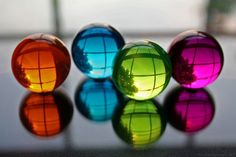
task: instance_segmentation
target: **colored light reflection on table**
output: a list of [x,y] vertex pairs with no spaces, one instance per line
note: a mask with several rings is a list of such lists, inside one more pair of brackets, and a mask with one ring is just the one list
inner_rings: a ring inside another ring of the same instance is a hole
[[113,84],[111,80],[95,80],[89,79],[85,81],[77,88],[75,95],[75,101],[77,108],[80,112],[83,115],[90,120],[100,122],[110,120],[112,117],[116,108],[123,103],[123,96],[117,90]]
[[171,75],[171,63],[165,51],[161,47],[154,43],[150,41],[141,41],[137,42],[131,43],[125,45],[116,57],[114,64],[114,67],[112,79],[119,90],[125,95],[133,99],[140,100],[144,100],[152,98],[161,93],[165,89],[169,82]]
[[66,78],[70,70],[70,59],[69,54],[67,50],[62,41],[55,37],[51,35],[43,34],[35,34],[27,37],[22,41],[18,45],[15,50],[12,57],[12,70],[14,75],[18,82],[26,88],[34,92],[47,92],[52,91],[60,85]]
[[172,63],[173,77],[181,86],[189,88],[201,88],[206,86],[210,84],[216,80],[222,70],[224,58],[222,49],[218,42],[210,35],[206,33],[198,31],[193,30],[191,31],[187,31],[180,34],[176,36],[169,49],[169,55],[171,59]]
[[151,144],[155,142],[160,138],[164,131],[166,126],[166,120],[163,113],[162,112],[161,108],[153,101],[155,100],[149,100],[141,101],[129,100],[126,105],[121,108],[117,110],[113,120],[113,127],[115,131],[120,138],[127,143],[131,145],[135,148],[140,149],[146,148]]
[[73,112],[72,102],[70,100],[67,96],[60,92],[55,92],[53,93],[45,93],[41,94],[37,93],[32,93],[28,94],[22,102],[20,109],[20,115],[21,121],[24,127],[30,132],[35,135],[43,137],[47,137],[56,135],[60,133],[67,127],[70,122],[72,118]]
[[215,105],[212,97],[207,90],[203,89],[198,89],[190,90],[183,88],[175,88],[168,94],[165,100],[165,106],[167,109],[168,120],[172,126],[181,131],[188,133],[193,133],[199,131],[203,129],[209,125],[213,119],[215,111]]

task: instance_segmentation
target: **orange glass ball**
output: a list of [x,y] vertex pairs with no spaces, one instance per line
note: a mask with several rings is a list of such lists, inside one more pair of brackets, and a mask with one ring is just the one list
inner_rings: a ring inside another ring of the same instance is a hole
[[71,100],[64,94],[60,92],[55,92],[53,93],[32,93],[28,94],[22,102],[21,104],[20,111],[20,119],[24,127],[30,132],[35,135],[43,137],[48,137],[56,135],[62,132],[69,124],[72,118],[73,114],[73,108]]
[[28,36],[19,43],[15,49],[13,54],[11,64],[13,73],[18,82],[23,86],[31,91],[40,93],[43,92],[48,92],[52,91],[60,85],[61,85],[68,75],[70,69],[71,63],[69,53],[63,42],[55,36],[46,34],[34,34]]

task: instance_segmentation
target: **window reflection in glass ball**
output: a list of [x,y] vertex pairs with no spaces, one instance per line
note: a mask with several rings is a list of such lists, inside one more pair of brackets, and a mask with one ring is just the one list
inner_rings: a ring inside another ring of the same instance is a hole
[[46,34],[34,34],[28,36],[19,43],[15,49],[13,54],[11,64],[13,73],[18,82],[23,86],[31,91],[40,93],[43,92],[48,92],[52,91],[64,82],[70,70],[70,65],[71,65],[69,53],[64,44],[61,40],[54,36]]
[[140,149],[146,148],[151,144],[155,142],[160,138],[164,131],[166,126],[166,121],[162,110],[159,105],[158,106],[154,100],[149,100],[141,101],[129,100],[124,106],[117,110],[113,120],[113,126],[114,130],[119,137],[128,144],[129,144],[135,148]]
[[180,34],[176,36],[169,49],[169,54],[172,63],[173,77],[181,86],[189,88],[201,88],[206,86],[210,84],[215,81],[221,72],[223,66],[223,62],[224,58],[222,49],[218,42],[210,35],[206,33],[198,31],[193,30],[191,31],[187,31]]
[[113,84],[111,80],[95,80],[89,79],[80,84],[76,91],[75,96],[75,101],[77,108],[80,112],[83,115],[87,118],[93,121],[100,122],[106,121],[111,119],[117,106],[121,105],[124,99],[121,93],[119,93]]
[[116,57],[114,64],[114,69],[112,78],[115,84],[120,91],[125,95],[133,99],[138,100],[143,100],[150,99],[161,93],[165,89],[169,82],[171,75],[171,63],[167,54],[161,47],[154,43],[150,41],[140,41],[138,42],[130,43],[125,45]]
[[199,89],[191,90],[183,88],[175,88],[169,93],[165,99],[165,106],[167,110],[168,119],[171,125],[175,128],[181,131],[188,133],[193,133],[199,131],[203,129],[209,125],[213,119],[215,111],[215,105],[212,97],[208,92],[207,90],[203,89]]
[[78,33],[73,41],[72,48],[72,55],[74,62],[76,65],[80,70],[82,72],[86,75],[91,78],[97,79],[101,79],[106,78],[111,76],[113,69],[112,65],[114,60],[115,56],[119,50],[125,43],[124,39],[123,38],[120,33],[111,26],[110,25],[100,24],[91,24],[85,27]]
[[73,109],[71,100],[65,95],[63,93],[59,92],[56,92],[52,93],[42,93],[44,94],[32,93],[28,94],[22,102],[21,104],[20,111],[20,118],[23,125],[28,131],[35,135],[42,137],[48,137],[56,135],[60,133],[67,127],[71,120],[73,113]]

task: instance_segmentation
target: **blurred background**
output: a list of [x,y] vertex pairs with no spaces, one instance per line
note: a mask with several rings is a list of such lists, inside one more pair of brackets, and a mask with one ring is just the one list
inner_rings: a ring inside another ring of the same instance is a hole
[[83,26],[93,22],[103,22],[108,23],[119,29],[124,35],[133,36],[149,34],[147,35],[165,35],[174,34],[181,31],[194,28],[216,33],[229,35],[236,34],[236,2],[233,0],[196,0],[192,1],[184,0],[177,0],[173,1],[169,0],[149,0],[145,1],[129,0],[103,0],[99,1],[91,0],[82,1],[76,0],[41,0],[36,2],[29,0],[22,0],[18,1],[14,0],[0,0],[0,7],[1,11],[0,20],[0,37],[13,37],[27,34],[35,32],[40,32],[61,33],[62,36],[71,37]]
[[[1,13],[0,16],[0,36],[1,44],[5,45],[9,43],[8,39],[13,40],[17,39],[17,42],[24,37],[30,34],[41,32],[54,34],[64,39],[64,40],[69,39],[66,43],[70,47],[71,41],[77,32],[85,25],[95,22],[107,23],[118,29],[125,38],[127,42],[131,40],[148,39],[163,39],[159,43],[168,38],[168,42],[162,45],[166,50],[173,38],[179,33],[188,29],[196,29],[206,31],[215,35],[223,36],[224,41],[227,45],[234,42],[226,42],[233,37],[235,41],[236,29],[236,0],[196,0],[192,1],[184,0],[149,0],[145,1],[129,0],[102,0],[98,1],[94,0],[88,0],[84,1],[80,0],[41,0],[36,2],[29,0],[0,0],[0,6]],[[6,56],[0,58],[1,63],[0,67],[0,71],[8,69],[5,57],[9,57],[16,44],[11,44],[13,47],[4,48],[0,46],[1,55]],[[222,38],[216,38],[220,40]]]
[[[182,134],[177,131],[168,125],[165,133],[157,145],[163,156],[170,148],[173,152],[177,152],[183,148],[201,148],[205,146],[236,146],[236,138],[235,134],[236,128],[232,121],[235,116],[234,86],[236,77],[236,55],[236,0],[230,0],[142,0],[43,0],[38,1],[26,0],[0,0],[0,93],[1,97],[0,116],[0,153],[7,152],[13,156],[17,156],[18,152],[25,153],[38,152],[43,154],[45,149],[49,156],[51,150],[59,153],[73,149],[84,153],[88,150],[101,148],[98,152],[97,156],[105,156],[114,155],[114,152],[125,156],[123,152],[117,151],[117,148],[126,148],[122,142],[115,137],[112,127],[110,123],[99,124],[89,121],[85,118],[74,108],[73,118],[68,128],[65,133],[48,140],[37,138],[24,129],[19,119],[19,105],[26,94],[26,90],[21,87],[14,79],[11,73],[11,68],[10,64],[12,52],[21,39],[30,34],[40,32],[53,34],[61,38],[66,44],[69,50],[74,36],[85,25],[96,22],[107,23],[116,28],[124,37],[127,42],[136,40],[147,39],[153,40],[162,46],[166,51],[174,37],[181,32],[190,29],[196,29],[212,33],[220,43],[224,51],[225,62],[222,73],[218,79],[214,84],[209,86],[209,90],[216,103],[216,111],[214,119],[210,126],[206,129],[193,136]],[[72,68],[68,77],[62,88],[66,91],[73,103],[76,89],[85,77],[79,71],[72,62]],[[167,89],[156,99],[162,104],[165,97],[168,92],[176,84],[172,79]],[[109,153],[104,149],[108,147],[111,148]],[[14,102],[11,96],[14,95]],[[9,82],[8,87],[6,82]]]

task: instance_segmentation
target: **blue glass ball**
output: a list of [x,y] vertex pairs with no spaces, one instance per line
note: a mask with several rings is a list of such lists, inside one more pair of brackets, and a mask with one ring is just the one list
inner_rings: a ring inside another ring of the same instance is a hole
[[124,98],[121,93],[118,92],[113,83],[111,80],[101,80],[103,81],[89,79],[87,80],[81,84],[79,86],[76,91],[75,96],[75,102],[76,106],[80,113],[88,119],[93,121],[100,122],[106,121],[111,119],[114,113],[116,108],[123,103],[124,99]]
[[72,55],[74,62],[76,65],[80,70],[82,72],[86,75],[91,78],[97,79],[101,79],[109,77],[112,75],[113,67],[112,68],[114,58],[115,58],[117,52],[122,48],[125,43],[124,39],[123,38],[119,32],[111,26],[102,24],[91,24],[81,29],[83,30],[79,31],[72,43]]

